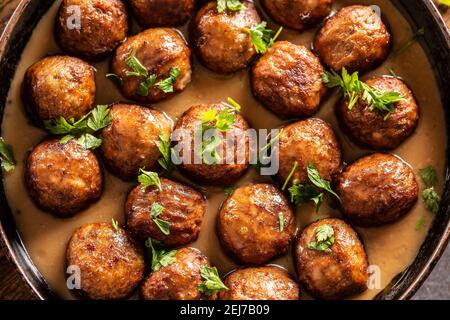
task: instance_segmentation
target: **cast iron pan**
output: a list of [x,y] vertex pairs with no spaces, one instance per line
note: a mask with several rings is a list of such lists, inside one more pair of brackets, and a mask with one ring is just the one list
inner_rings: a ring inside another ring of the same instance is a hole
[[[450,236],[450,177],[449,164],[450,154],[448,149],[446,155],[446,185],[440,210],[436,217],[428,235],[414,263],[406,270],[395,278],[392,282],[377,298],[385,300],[394,299],[407,299],[412,297],[430,273],[444,251]],[[409,21],[415,30],[424,25],[426,32],[421,42],[433,66],[441,90],[442,102],[443,106],[450,108],[450,34],[438,11],[431,0],[391,0]],[[22,52],[34,28],[44,14],[55,0],[22,0],[18,6],[0,39],[0,121],[3,121],[3,113],[9,88]],[[16,228],[14,220],[6,199],[3,184],[0,184],[0,233],[9,258],[14,262],[23,278],[40,299],[57,299],[31,260],[26,251]],[[450,110],[445,109],[447,136],[450,137]],[[446,143],[450,145],[448,138]]]

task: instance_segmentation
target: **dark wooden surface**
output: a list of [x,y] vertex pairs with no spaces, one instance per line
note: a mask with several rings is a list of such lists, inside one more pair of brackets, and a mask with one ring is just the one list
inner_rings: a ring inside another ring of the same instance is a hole
[[[0,300],[19,300],[36,299],[36,297],[27,286],[19,275],[12,263],[10,263],[0,247]],[[448,275],[450,268],[450,248],[448,248],[446,253],[430,277],[414,298],[417,299],[450,299],[450,278]],[[0,8],[0,32],[2,31],[7,19],[18,0],[6,0]],[[448,25],[450,26],[450,11],[442,7],[443,15]]]

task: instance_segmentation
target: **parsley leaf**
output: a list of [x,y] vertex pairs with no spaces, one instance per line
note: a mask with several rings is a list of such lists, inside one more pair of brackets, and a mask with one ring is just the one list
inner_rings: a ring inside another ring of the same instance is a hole
[[220,14],[221,13],[228,9],[228,10],[233,11],[238,11],[242,10],[246,8],[239,0],[218,0],[217,3],[217,10]]
[[245,28],[244,29],[250,36],[255,49],[258,54],[263,54],[267,52],[268,48],[272,47],[274,43],[281,33],[283,29],[282,27],[279,28],[275,35],[273,30],[266,28],[267,22],[264,21],[259,24],[253,25],[251,29]]
[[199,292],[206,295],[212,295],[222,291],[225,291],[229,290],[221,280],[216,267],[202,267],[200,271],[201,276],[204,281],[198,287]]
[[318,171],[314,165],[310,162],[309,162],[307,167],[308,177],[309,179],[315,186],[328,192],[334,196],[340,201],[341,201],[340,197],[332,190],[330,182],[322,179]]
[[316,228],[315,233],[315,235],[316,241],[308,243],[308,249],[312,250],[319,251],[331,252],[331,247],[335,242],[334,233],[334,229],[330,226],[326,224],[323,224]]
[[236,189],[236,186],[230,186],[224,189],[225,193],[228,197],[232,196],[232,195]]
[[92,110],[80,119],[81,120],[76,121],[73,119],[67,120],[62,117],[55,119],[44,121],[45,128],[51,133],[57,135],[66,135],[60,139],[60,143],[64,144],[78,136],[77,143],[82,146],[87,150],[96,149],[102,144],[102,139],[94,136],[93,134],[110,125],[112,121],[109,106],[105,105],[99,105]]
[[171,158],[171,153],[172,153],[170,136],[164,132],[161,132],[159,136],[160,140],[156,142],[159,151],[162,156],[158,160],[159,165],[169,172],[173,170],[173,164]]
[[151,269],[155,272],[160,270],[161,268],[166,267],[176,262],[176,256],[177,250],[166,251],[165,249],[160,248],[160,243],[155,240],[148,238],[146,242],[145,241],[145,246],[151,250],[152,259],[151,264]]
[[151,88],[155,84],[157,77],[155,74],[153,74],[149,76],[144,81],[140,83],[137,90],[137,94],[144,97],[148,96]]
[[160,191],[162,191],[161,183],[158,175],[156,172],[146,171],[142,169],[141,168],[139,174],[138,178],[138,182],[142,184],[145,188],[152,186],[156,186],[159,190]]
[[430,187],[422,191],[422,198],[428,210],[436,214],[439,212],[440,203],[441,199],[440,197],[434,189],[434,187]]
[[105,77],[116,82],[121,85],[123,84],[123,79],[121,77],[114,73],[109,73],[105,75]]
[[361,99],[365,100],[368,104],[371,111],[378,111],[386,114],[385,119],[394,111],[395,103],[405,100],[398,92],[382,92],[370,86],[359,80],[358,71],[350,75],[344,67],[340,75],[333,70],[325,72],[322,76],[322,80],[328,88],[338,87],[342,90],[344,98],[348,99],[348,107],[351,111],[355,104]]
[[170,235],[170,223],[167,221],[159,218],[159,216],[163,213],[164,209],[164,208],[161,204],[157,203],[153,203],[150,212],[150,216],[151,218],[158,227],[163,234],[167,236],[168,235]]
[[156,85],[159,89],[165,93],[172,93],[174,90],[173,86],[179,78],[181,75],[181,70],[178,68],[171,68],[169,74],[169,75],[166,79],[159,82]]
[[426,222],[425,216],[422,216],[417,223],[415,229],[416,231],[420,231],[425,224]]
[[136,55],[138,48],[134,47],[130,55],[125,61],[126,65],[133,71],[126,71],[126,76],[146,77],[148,76],[148,72],[146,68],[139,60],[136,56]]
[[12,147],[6,143],[4,139],[0,136],[0,155],[1,165],[2,169],[6,172],[10,172],[15,169],[16,162],[13,154]]
[[437,182],[437,175],[436,170],[432,167],[430,166],[419,170],[420,175],[422,179],[427,186],[435,186]]

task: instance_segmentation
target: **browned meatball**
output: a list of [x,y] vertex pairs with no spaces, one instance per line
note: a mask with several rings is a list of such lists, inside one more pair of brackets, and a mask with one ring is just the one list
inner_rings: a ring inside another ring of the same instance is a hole
[[280,184],[284,183],[297,162],[298,166],[291,180],[300,183],[305,183],[309,182],[307,171],[308,163],[312,163],[317,169],[322,179],[329,181],[339,172],[341,165],[341,152],[339,144],[333,130],[330,125],[321,119],[313,118],[297,122],[284,128],[279,139],[279,162],[280,166],[277,178]]
[[[166,246],[175,247],[186,245],[197,240],[200,231],[200,227],[206,210],[206,201],[201,193],[189,187],[179,183],[162,178],[160,179],[162,192],[155,187],[150,187],[146,188],[141,185],[134,188],[128,196],[125,207],[127,220],[127,228],[141,239],[144,240],[150,237],[159,241]],[[170,223],[170,235],[164,235],[149,215],[153,204],[157,203],[164,208],[162,214],[157,217]]]
[[145,27],[171,27],[180,26],[186,23],[192,15],[194,10],[195,0],[130,0],[129,2],[133,13],[138,23]]
[[283,193],[274,186],[269,184],[254,184],[236,189],[231,196],[226,200],[221,209],[219,214],[218,225],[219,235],[222,245],[226,251],[239,261],[246,264],[263,264],[280,255],[286,252],[290,243],[294,236],[295,228],[295,218],[288,202]]
[[136,178],[140,169],[150,170],[155,171],[158,167],[158,159],[162,156],[157,146],[161,133],[170,136],[172,124],[171,120],[164,114],[156,110],[135,105],[123,104],[115,104],[110,108],[112,120],[112,123],[102,131],[103,143],[100,150],[104,162],[111,172],[126,181],[131,181]]
[[[221,141],[217,148],[220,159],[213,163],[209,164],[209,160],[205,161],[206,156],[202,156],[201,148],[197,147],[195,142],[197,133],[201,128],[201,122],[199,118],[207,112],[211,110],[216,110],[218,114],[230,106],[223,104],[203,104],[192,107],[185,112],[178,121],[175,127],[174,133],[177,133],[178,137],[173,136],[174,140],[179,141],[175,150],[179,149],[179,156],[183,160],[179,168],[186,174],[190,176],[200,183],[214,185],[227,185],[231,184],[241,177],[247,169],[249,164],[249,139],[248,132],[249,126],[245,119],[237,112],[235,122],[231,129],[225,132],[216,132]],[[205,140],[208,140],[208,132],[205,132]],[[190,156],[184,153],[190,152]]]
[[217,11],[217,2],[213,1],[208,3],[200,9],[190,23],[190,39],[195,52],[202,64],[211,70],[218,73],[227,74],[233,73],[245,68],[250,64],[257,54],[249,34],[244,30],[262,22],[261,21],[253,2],[243,1],[245,8],[238,11],[234,11],[226,10],[220,13]]
[[239,269],[226,276],[224,283],[230,290],[219,293],[219,300],[299,300],[300,296],[300,290],[298,285],[291,275],[279,267],[270,266]]
[[198,288],[203,281],[200,272],[203,267],[210,267],[209,263],[207,259],[199,250],[192,248],[183,248],[178,250],[175,256],[176,262],[157,271],[150,274],[141,287],[141,297],[146,300],[203,300],[210,299],[210,297],[201,293]]
[[[343,299],[352,295],[361,293],[367,290],[368,274],[368,262],[366,253],[363,245],[353,228],[340,219],[324,219],[307,226],[298,237],[294,249],[294,255],[298,276],[305,288],[310,294],[319,299],[328,299],[332,300]],[[320,244],[317,238],[318,232],[324,227],[331,228],[335,242],[319,251],[315,245]]]
[[348,100],[343,98],[337,107],[337,114],[342,128],[354,141],[363,146],[367,146],[374,149],[394,149],[412,134],[417,126],[419,119],[419,108],[414,98],[413,94],[404,82],[394,77],[377,77],[364,82],[368,85],[384,93],[389,92],[398,92],[403,96],[404,100],[395,104],[393,112],[386,118],[386,114],[372,109],[366,101],[362,99],[350,110],[348,107]]
[[127,298],[132,294],[144,277],[145,263],[143,250],[141,246],[132,238],[128,232],[120,228],[117,231],[111,224],[101,223],[96,223],[92,224],[86,224],[75,231],[71,238],[67,248],[66,254],[67,266],[78,266],[81,278],[81,288],[76,292],[87,298],[95,300],[118,300]]
[[372,8],[367,6],[356,5],[343,8],[330,18],[326,22],[316,35],[314,42],[314,46],[315,50],[323,62],[331,68],[339,72],[345,67],[350,72],[358,71],[363,72],[373,69],[384,61],[389,53],[391,42],[391,37],[389,32],[379,16]]
[[342,213],[358,226],[373,227],[396,222],[411,210],[418,198],[419,188],[413,170],[404,161],[390,154],[374,154],[360,159],[345,169],[339,178],[336,191],[340,196],[342,201],[341,206]]
[[289,28],[300,31],[312,27],[321,22],[324,18],[330,14],[332,8],[333,0],[261,0],[262,4],[270,16],[278,23]]
[[115,49],[126,37],[129,29],[129,25],[127,13],[124,3],[120,0],[63,0],[60,7],[56,20],[56,38],[60,46],[65,50],[72,54],[80,56],[90,60],[100,60],[105,57]]
[[316,56],[304,46],[296,45],[286,41],[280,41],[267,51],[252,68],[251,79],[252,91],[256,98],[266,107],[271,110],[277,115],[283,118],[307,117],[315,113],[319,108],[322,96],[325,94],[326,88],[322,80],[322,76],[325,70]]
[[95,99],[96,89],[94,68],[85,62],[77,58],[66,56],[52,56],[43,59],[29,67],[25,74],[22,89],[22,96],[28,112],[36,124],[42,125],[44,121],[61,117],[68,119],[73,119],[77,120],[81,118],[93,108]]
[[[183,91],[191,80],[191,73],[190,50],[181,35],[174,29],[160,28],[149,29],[130,38],[121,45],[116,51],[112,63],[113,72],[121,78],[121,89],[123,94],[126,98],[146,103],[155,103],[168,98],[179,92]],[[129,65],[128,61],[133,58],[134,49],[136,51],[134,55],[148,74],[146,78],[144,72],[141,76],[129,74],[137,70]],[[164,88],[161,82],[169,79],[173,85]],[[151,77],[155,77],[153,82]]]
[[43,210],[50,212],[60,217],[69,217],[85,209],[97,200],[101,195],[103,187],[103,181],[101,169],[98,160],[92,151],[86,150],[73,139],[66,144],[62,144],[56,139],[44,141],[34,148],[28,157],[25,175],[25,179],[29,194],[37,206]]

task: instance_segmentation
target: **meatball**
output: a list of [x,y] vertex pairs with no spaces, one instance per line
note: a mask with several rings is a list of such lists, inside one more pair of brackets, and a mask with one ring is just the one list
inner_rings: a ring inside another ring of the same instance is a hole
[[[162,178],[160,179],[162,192],[155,187],[150,187],[146,188],[141,185],[134,188],[127,197],[125,208],[127,220],[127,228],[143,240],[150,237],[159,241],[166,246],[175,247],[186,245],[197,240],[199,234],[202,221],[206,211],[206,201],[201,193],[189,187],[179,183]],[[162,214],[157,218],[167,221],[170,225],[170,235],[164,235],[149,215],[154,204],[159,204],[164,208]]]
[[79,268],[81,279],[81,288],[76,292],[84,297],[95,300],[118,300],[127,298],[132,294],[144,277],[145,264],[143,248],[132,238],[128,232],[120,228],[116,230],[112,225],[104,223],[95,223],[93,224],[86,224],[75,231],[70,240],[67,248],[66,255],[67,266],[75,266]]
[[262,5],[270,16],[278,23],[289,28],[299,31],[312,27],[321,22],[324,18],[330,14],[332,7],[333,0],[262,0]]
[[127,13],[124,3],[120,0],[63,0],[58,12],[56,20],[56,40],[62,48],[71,54],[83,57],[89,60],[100,60],[104,58],[114,50],[126,37],[129,29],[129,25]]
[[358,71],[363,72],[373,69],[385,60],[389,52],[391,44],[391,37],[389,32],[379,16],[372,8],[367,6],[356,5],[343,8],[330,18],[326,22],[316,35],[314,42],[314,46],[315,50],[323,62],[331,68],[338,72],[344,67],[350,72]]
[[131,181],[137,177],[140,169],[150,170],[155,171],[158,167],[158,160],[161,156],[157,143],[160,139],[160,135],[163,134],[170,136],[172,124],[171,120],[164,114],[156,110],[135,105],[123,104],[115,104],[110,109],[112,119],[112,123],[102,131],[103,141],[100,151],[105,164],[111,172],[120,178],[125,181]]
[[379,111],[372,110],[369,104],[364,100],[360,99],[356,105],[350,110],[348,107],[348,100],[343,98],[337,107],[337,114],[342,128],[354,141],[363,146],[369,147],[373,149],[395,149],[412,134],[417,126],[419,119],[419,108],[414,98],[413,94],[404,82],[394,77],[377,77],[364,82],[368,85],[384,93],[389,92],[399,92],[405,100],[395,103],[394,111],[387,116]]
[[[361,293],[367,290],[368,274],[368,262],[366,253],[363,245],[353,228],[340,219],[325,219],[314,223],[306,227],[297,238],[294,248],[294,258],[299,279],[307,291],[316,298],[333,300],[342,299],[352,295]],[[327,229],[332,232],[333,241],[329,240],[329,244],[321,248],[319,238],[321,234],[325,234]]]
[[258,100],[266,107],[271,110],[277,115],[283,118],[308,117],[315,113],[319,108],[322,96],[326,93],[326,88],[322,80],[322,76],[325,70],[316,56],[304,46],[296,45],[286,41],[276,42],[259,60],[252,68],[251,79],[251,84],[253,93]]
[[191,21],[189,30],[191,43],[196,54],[202,64],[209,69],[215,72],[223,74],[230,74],[245,68],[250,64],[257,54],[250,36],[245,28],[249,29],[253,26],[259,24],[261,20],[253,3],[246,1],[242,1],[246,7],[238,11],[234,11],[226,10],[220,13],[217,11],[217,2],[213,1],[208,3],[200,9]]
[[300,183],[309,183],[307,168],[309,163],[313,164],[319,172],[321,178],[330,182],[341,168],[341,152],[339,144],[333,130],[330,125],[321,119],[313,118],[291,124],[283,129],[279,139],[279,162],[280,166],[277,179],[280,184],[284,184],[297,162],[297,169],[294,173],[291,180]]
[[[212,161],[209,155],[203,154],[204,148],[200,149],[198,146],[202,142],[196,143],[198,133],[202,126],[200,118],[212,110],[216,110],[217,115],[231,106],[223,104],[205,104],[194,106],[187,110],[178,121],[175,127],[173,139],[178,142],[175,149],[178,153],[179,157],[183,160],[179,167],[181,171],[193,178],[199,183],[213,185],[230,185],[242,176],[248,168],[249,162],[249,136],[247,131],[249,126],[245,119],[237,112],[235,116],[235,121],[231,128],[225,132],[217,131],[215,132],[220,142],[216,148],[219,159]],[[209,130],[205,132],[204,138],[205,142],[211,141],[209,135]]]
[[208,260],[199,250],[192,248],[182,248],[177,251],[175,256],[176,262],[167,266],[163,267],[159,270],[150,274],[141,287],[141,297],[146,300],[206,300],[211,298],[211,297],[201,293],[198,288],[203,282],[201,275],[201,269],[210,266]]
[[171,27],[180,26],[186,23],[192,15],[194,10],[195,0],[130,0],[130,5],[133,13],[138,23],[145,27]]
[[[121,78],[121,89],[124,96],[129,99],[145,103],[155,103],[168,98],[179,92],[183,91],[191,80],[191,73],[190,50],[181,35],[174,29],[157,28],[155,29],[149,29],[130,38],[121,45],[116,51],[112,63],[113,72]],[[137,60],[139,67],[135,66]]]
[[94,107],[96,91],[94,68],[85,62],[77,58],[66,56],[52,56],[43,59],[29,67],[25,74],[22,89],[22,95],[26,109],[35,123],[42,126],[44,121],[55,119],[62,117],[66,119],[80,119]]
[[219,293],[219,300],[299,300],[300,290],[298,285],[291,275],[279,267],[271,266],[249,268],[239,269],[231,273],[225,278],[224,283],[230,290]]
[[395,156],[388,154],[375,154],[362,158],[346,168],[338,180],[336,191],[341,196],[341,209],[344,215],[354,223],[359,226],[368,227],[374,227],[396,222],[411,210],[418,198],[419,188],[413,171],[408,164]]
[[69,141],[65,144],[61,144],[58,139],[53,139],[44,141],[34,148],[30,154],[27,161],[25,175],[26,184],[30,196],[37,206],[43,210],[63,218],[69,217],[85,209],[101,197],[103,186],[103,180],[102,173],[99,162],[93,152],[85,149],[74,140]]
[[219,237],[222,245],[227,252],[240,262],[247,264],[263,264],[280,255],[286,252],[290,243],[294,236],[295,228],[295,218],[286,196],[274,186],[269,184],[253,184],[244,187],[238,188],[225,202],[220,210],[218,222]]

